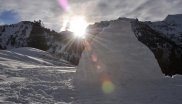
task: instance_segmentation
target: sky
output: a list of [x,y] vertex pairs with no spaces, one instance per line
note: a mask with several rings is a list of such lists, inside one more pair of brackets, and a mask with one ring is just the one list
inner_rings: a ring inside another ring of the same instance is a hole
[[182,0],[0,0],[0,24],[10,24],[25,20],[28,21],[38,20],[42,20],[45,26],[54,30],[59,31],[63,24],[63,20],[64,16],[68,14],[68,12],[70,12],[74,15],[81,15],[85,16],[90,23],[93,23],[97,21],[100,21],[116,19],[120,17],[137,18],[140,20],[145,21],[157,21],[162,20],[169,14],[178,14],[182,13]]

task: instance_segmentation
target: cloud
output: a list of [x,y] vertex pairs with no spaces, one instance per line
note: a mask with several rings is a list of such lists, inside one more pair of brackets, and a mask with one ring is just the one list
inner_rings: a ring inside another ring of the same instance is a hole
[[[121,17],[139,18],[141,20],[150,20],[154,21],[158,20],[162,20],[169,14],[177,14],[182,13],[182,1],[180,0],[69,0],[69,5],[74,14],[83,15],[85,15],[88,19],[91,22],[114,19]],[[0,3],[0,14],[4,11],[15,11],[19,16],[21,21],[22,20],[31,20],[29,21],[37,20],[41,19],[44,22],[45,26],[58,31],[61,27],[63,22],[62,16],[63,17],[65,13],[63,9],[60,6],[57,0],[1,0]]]
[[153,21],[162,20],[169,14],[175,14],[182,13],[182,1],[180,0],[112,0],[114,1],[108,0],[101,0],[96,4],[98,4],[95,9],[96,12],[96,10],[98,11],[97,13],[102,15],[103,16],[108,17],[106,18],[111,19],[119,17],[123,17],[138,18],[141,20],[151,20]]
[[132,11],[126,14],[127,15],[133,17],[137,17],[143,20],[150,20],[154,21],[158,20],[162,20],[169,14],[175,14],[182,13],[181,11],[182,7],[181,8],[182,1],[180,0],[172,0],[174,1],[170,0],[149,0],[145,2],[136,8]]
[[20,17],[21,20],[31,21],[35,20],[39,20],[39,19],[43,21],[46,26],[53,29],[59,30],[60,26],[61,28],[60,21],[61,23],[60,17],[62,13],[63,15],[63,11],[59,6],[57,2],[58,1],[48,0],[31,0],[33,1],[27,0],[1,0],[0,3],[0,12],[12,10],[17,12]]

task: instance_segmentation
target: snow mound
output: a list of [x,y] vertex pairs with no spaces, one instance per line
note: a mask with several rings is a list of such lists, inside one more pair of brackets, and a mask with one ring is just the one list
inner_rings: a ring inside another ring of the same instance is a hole
[[160,68],[154,56],[150,50],[143,44],[138,41],[133,32],[131,26],[131,21],[127,21],[123,19],[116,21],[111,21],[110,26],[103,27],[102,32],[96,35],[96,36],[89,48],[84,51],[81,58],[75,78],[75,83],[79,90],[80,96],[87,98],[87,96],[93,96],[82,102],[84,104],[119,104],[148,104],[146,103],[155,104],[178,104],[182,103],[181,99],[182,93],[181,87],[180,87],[182,80],[180,76],[173,79],[168,78],[164,77],[160,70]]

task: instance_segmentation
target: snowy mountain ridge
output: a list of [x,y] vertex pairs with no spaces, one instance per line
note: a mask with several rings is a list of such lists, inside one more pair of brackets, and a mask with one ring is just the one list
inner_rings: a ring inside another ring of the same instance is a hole
[[[181,20],[180,19],[181,15],[177,15],[177,18],[174,14],[173,16],[168,16],[164,21],[152,22],[143,22],[136,20],[132,22],[133,31],[138,39],[140,41],[146,45],[154,54],[160,66],[163,73],[171,76],[177,74],[182,74],[182,30],[182,23],[181,25],[182,17]],[[179,21],[180,22],[175,22],[175,21]]]
[[[70,44],[70,40],[73,39],[73,34],[70,32],[64,32],[58,33],[52,30],[46,28],[42,26],[41,21],[36,21],[32,22],[26,21],[22,21],[22,22],[15,24],[10,25],[0,26],[0,49],[10,49],[22,47],[31,47],[43,50],[51,53],[56,55],[58,57],[63,58],[68,61],[69,61],[73,64],[78,64],[78,61],[80,57],[81,53],[83,49],[83,46],[79,45],[79,46],[77,45],[82,43],[76,40],[71,42]],[[75,48],[77,47],[80,49],[72,49]],[[69,49],[68,47],[69,45]]]
[[[106,21],[102,21],[89,26],[88,29],[90,35],[91,33],[91,37],[95,36],[103,31],[113,23],[120,23],[120,21],[127,21],[132,23],[132,30],[135,34],[139,41],[148,46],[148,47],[154,54],[160,66],[163,73],[169,75],[182,74],[182,37],[182,26],[181,19],[182,15],[170,15],[162,21],[152,22],[145,21],[147,22],[138,21],[137,19],[121,18],[121,17],[116,20]],[[31,47],[43,50],[51,53],[72,63],[73,64],[77,65],[81,56],[82,52],[84,48],[83,42],[77,40],[71,41],[73,38],[73,33],[66,31],[62,31],[60,34],[54,31],[46,28],[42,26],[41,21],[30,22],[26,21],[23,21],[17,24],[11,25],[0,26],[0,49],[9,49],[21,47]],[[119,28],[124,28],[123,26]],[[113,31],[113,33],[115,32],[117,31]]]
[[32,30],[32,24],[29,22],[22,22],[12,25],[10,25],[0,26],[0,48],[3,49],[10,49],[20,47],[27,46],[27,38],[29,37],[30,33]]
[[181,22],[182,17],[182,14],[176,14],[174,15],[168,15],[164,20],[164,21],[174,23],[180,25],[182,25],[182,20]]
[[153,22],[147,22],[147,23],[151,28],[160,32],[164,34],[165,35],[164,37],[168,38],[173,41],[178,45],[182,47],[182,14],[177,14],[179,15],[170,15],[166,17],[163,21]]

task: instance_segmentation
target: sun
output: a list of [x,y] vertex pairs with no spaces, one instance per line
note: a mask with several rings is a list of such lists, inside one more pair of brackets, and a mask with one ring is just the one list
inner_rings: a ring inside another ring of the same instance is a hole
[[61,30],[62,31],[63,31],[67,30],[73,32],[75,38],[79,38],[84,39],[86,36],[86,31],[88,24],[88,23],[85,18],[84,16],[74,15],[76,16],[68,16],[63,19],[63,26]]
[[86,29],[88,25],[88,23],[85,18],[84,16],[74,16],[70,19],[69,24],[68,30],[74,33],[74,36],[78,38],[85,38],[86,34]]

